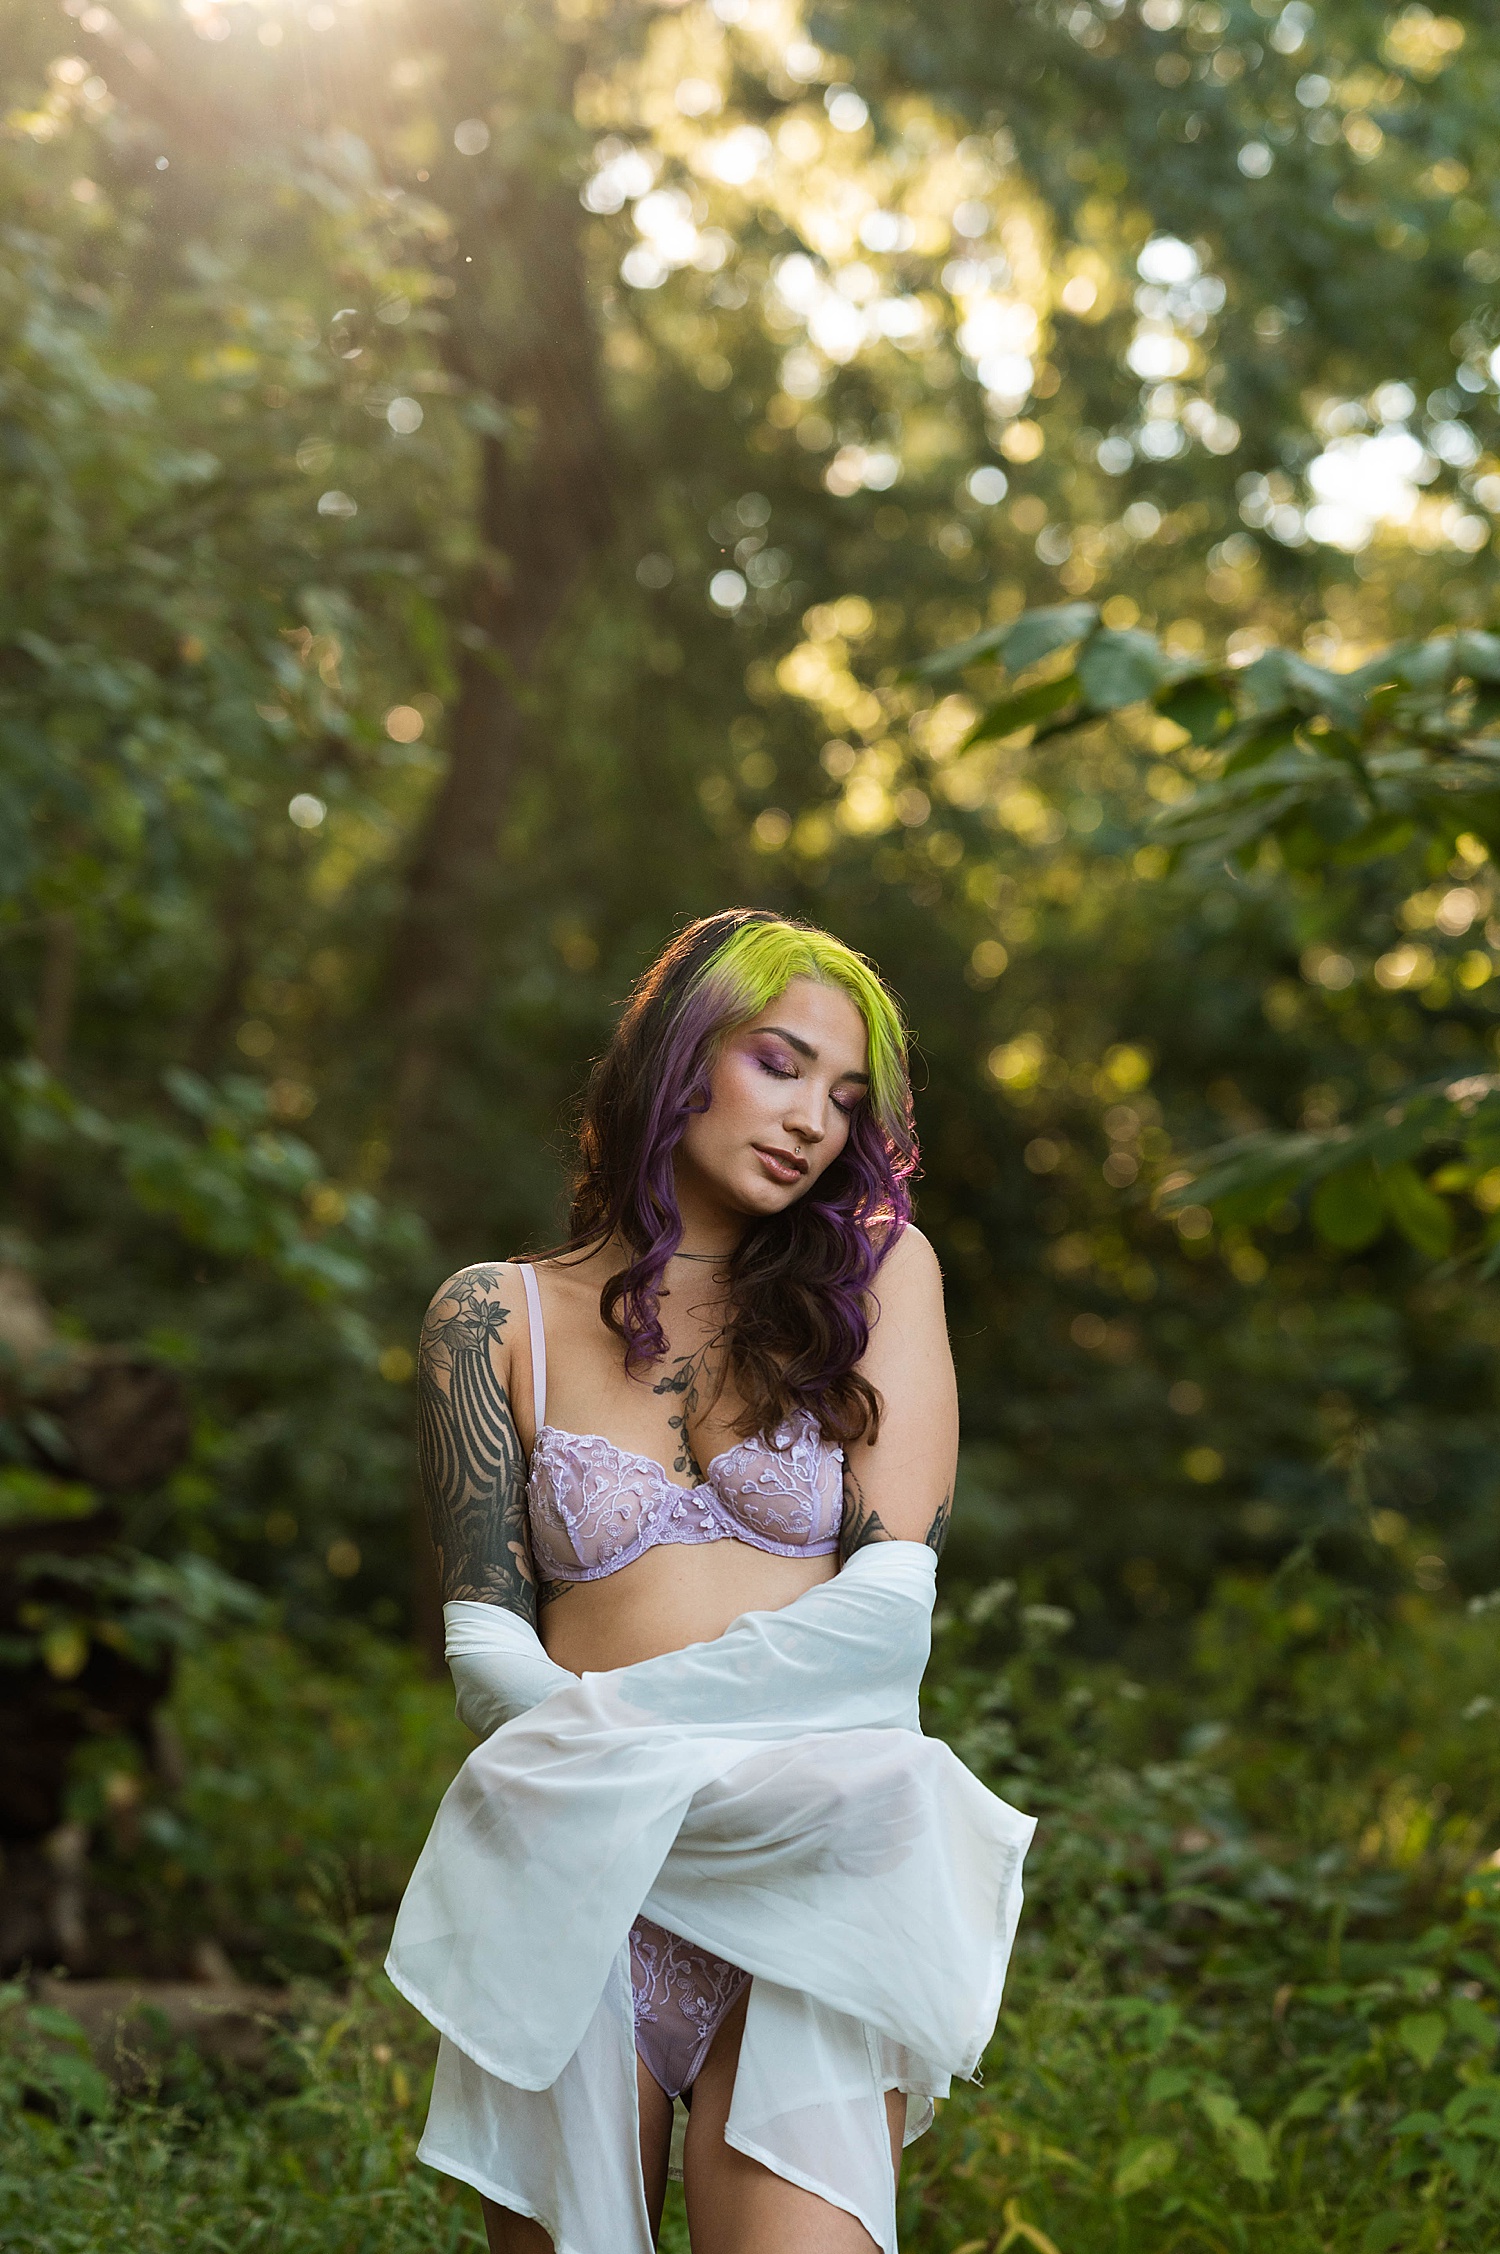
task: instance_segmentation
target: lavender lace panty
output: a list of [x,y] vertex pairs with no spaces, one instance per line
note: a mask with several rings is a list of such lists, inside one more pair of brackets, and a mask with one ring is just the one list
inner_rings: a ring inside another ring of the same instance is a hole
[[637,1917],[630,1934],[635,2040],[638,2056],[670,2099],[692,2088],[717,2031],[749,1979],[748,1973],[643,1917]]

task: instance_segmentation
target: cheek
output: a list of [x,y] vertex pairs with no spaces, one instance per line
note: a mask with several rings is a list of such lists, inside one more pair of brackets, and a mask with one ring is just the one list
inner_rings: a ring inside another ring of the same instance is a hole
[[764,1091],[777,1084],[744,1060],[733,1056],[722,1059],[711,1076],[709,1106],[691,1119],[684,1135],[684,1148],[701,1163],[713,1164],[748,1138],[764,1131],[766,1116]]
[[727,1132],[747,1123],[762,1124],[779,1111],[784,1097],[784,1085],[762,1070],[753,1058],[732,1052],[720,1061],[710,1082],[711,1103],[706,1119],[717,1122]]

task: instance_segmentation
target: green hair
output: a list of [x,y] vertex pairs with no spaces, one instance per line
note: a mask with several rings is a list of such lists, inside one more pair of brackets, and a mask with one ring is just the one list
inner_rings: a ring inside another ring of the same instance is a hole
[[906,1124],[909,1101],[906,1034],[895,1002],[868,960],[827,931],[787,920],[759,918],[742,923],[709,957],[691,984],[694,995],[716,989],[740,1021],[758,1015],[799,976],[846,992],[859,1011],[867,1032],[871,1107],[883,1126],[892,1131]]

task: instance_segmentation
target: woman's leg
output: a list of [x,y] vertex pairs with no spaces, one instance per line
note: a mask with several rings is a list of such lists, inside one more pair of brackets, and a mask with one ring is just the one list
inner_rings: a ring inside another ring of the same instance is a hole
[[[638,2059],[637,2070],[642,2172],[653,2239],[659,2232],[667,2181],[673,2119],[672,2103]],[[490,2254],[553,2254],[553,2241],[538,2223],[481,2200]]]
[[[870,2254],[875,2243],[855,2217],[788,2181],[726,2144],[724,2139],[749,1993],[748,1987],[721,2026],[694,2087],[684,2158],[684,2186],[693,2254]],[[894,2091],[886,2099],[893,2169],[898,2176],[906,2100]]]

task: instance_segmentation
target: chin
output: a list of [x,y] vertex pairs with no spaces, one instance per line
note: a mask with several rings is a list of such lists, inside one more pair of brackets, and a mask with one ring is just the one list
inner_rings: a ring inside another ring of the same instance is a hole
[[751,1218],[766,1218],[774,1216],[799,1201],[808,1186],[804,1180],[795,1185],[780,1185],[757,1176],[724,1182],[720,1192],[734,1209]]

